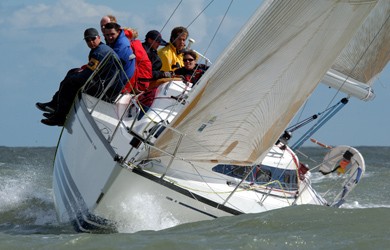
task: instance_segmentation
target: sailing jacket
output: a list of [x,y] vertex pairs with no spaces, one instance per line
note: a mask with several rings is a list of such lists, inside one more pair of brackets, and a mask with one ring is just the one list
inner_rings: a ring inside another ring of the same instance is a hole
[[140,40],[133,38],[133,30],[128,28],[124,28],[123,30],[130,43],[131,48],[134,54],[136,59],[135,70],[133,76],[130,81],[125,87],[124,92],[132,92],[132,87],[142,91],[147,89],[149,87],[149,83],[152,78],[152,64]]
[[[121,30],[119,35],[116,40],[114,44],[110,44],[110,46],[117,54],[120,59],[123,68],[126,74],[127,79],[131,79],[134,73],[135,69],[135,56],[130,46],[130,43],[128,39],[125,35],[123,30]],[[120,77],[123,79],[126,77],[122,76]],[[123,82],[126,84],[127,80]]]
[[69,72],[67,76],[67,77],[74,78],[81,78],[87,80],[94,71],[95,71],[99,64],[104,58],[107,54],[112,53],[117,57],[115,53],[110,47],[105,44],[101,42],[96,48],[90,50],[90,52],[88,56],[88,60],[89,60],[87,64],[82,66],[80,69],[74,69]]
[[162,66],[161,71],[170,72],[172,72],[177,69],[184,66],[183,58],[183,54],[181,52],[177,52],[176,48],[172,43],[168,43],[166,46],[158,50],[158,54],[161,59],[162,63]]
[[194,68],[195,69],[187,69],[184,67],[182,67],[174,71],[175,75],[179,75],[183,76],[184,80],[191,83],[196,84],[197,82],[204,73],[208,68],[209,67],[204,64],[196,64]]
[[[53,100],[57,100],[57,105],[56,114],[60,117],[64,118],[68,112],[79,89],[84,86],[84,90],[89,94],[98,97],[104,92],[103,100],[111,102],[114,101],[123,87],[121,81],[117,81],[107,88],[107,85],[113,77],[118,66],[119,59],[113,49],[101,42],[96,48],[90,50],[88,57],[88,63],[80,68],[70,70],[60,85],[60,90],[53,96]],[[90,76],[96,71],[99,66],[99,72],[85,85]],[[103,59],[110,54],[114,55],[106,59],[111,61],[109,61],[103,65],[101,65]],[[117,67],[112,67],[114,63]]]
[[[74,71],[71,77],[79,77],[84,78],[86,81],[97,68],[101,62],[108,54],[112,54],[112,56],[107,64],[99,70],[99,73],[95,76],[96,80],[91,81],[86,88],[87,93],[95,96],[99,96],[103,92],[110,80],[116,73],[115,69],[119,67],[118,63],[120,60],[118,56],[112,48],[105,44],[101,42],[97,48],[91,49],[88,57],[90,61],[82,67],[83,71]],[[106,92],[106,100],[111,101],[118,95],[124,86],[123,81],[119,80],[114,82],[109,88]],[[116,67],[112,67],[115,63]],[[105,79],[104,82],[100,80]]]
[[143,42],[142,45],[147,53],[150,60],[152,64],[152,74],[153,79],[159,79],[164,77],[164,75],[162,71],[161,70],[162,66],[162,62],[159,56],[158,55],[157,50],[153,49],[147,42]]

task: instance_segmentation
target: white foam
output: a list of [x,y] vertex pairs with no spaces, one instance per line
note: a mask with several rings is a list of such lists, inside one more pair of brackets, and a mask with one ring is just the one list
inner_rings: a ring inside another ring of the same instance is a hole
[[144,193],[146,194],[141,194],[130,197],[122,202],[121,206],[121,211],[117,211],[115,221],[118,221],[119,223],[117,227],[118,231],[124,233],[130,233],[138,231],[147,230],[160,230],[175,226],[181,223],[177,220],[170,211],[164,209],[155,201],[157,200],[154,195]]
[[359,204],[359,202],[357,201],[351,201],[346,203],[341,206],[342,208],[353,209],[362,208],[360,209],[371,208],[390,208],[390,205],[378,204],[371,203],[367,204]]
[[23,175],[25,176],[15,176],[15,178],[11,178],[7,175],[6,178],[0,177],[0,212],[8,211],[15,208],[25,200],[32,195],[33,188],[33,184],[31,181],[31,177]]
[[20,166],[20,171],[17,171],[15,175],[8,175],[0,176],[0,212],[6,212],[13,211],[17,213],[19,218],[23,218],[27,220],[33,220],[35,225],[39,225],[52,224],[57,222],[56,214],[53,205],[52,190],[45,186],[43,175],[32,166]]

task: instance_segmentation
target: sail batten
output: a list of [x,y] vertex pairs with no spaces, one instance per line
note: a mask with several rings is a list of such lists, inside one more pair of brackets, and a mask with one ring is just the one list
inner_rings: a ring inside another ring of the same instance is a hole
[[[185,134],[176,153],[178,157],[190,161],[202,161],[259,163],[287,126],[300,107],[317,85],[356,31],[376,2],[356,1],[352,4],[347,1],[267,1],[255,14],[219,58],[205,74],[189,100],[189,104],[184,110],[172,123],[172,127]],[[156,141],[156,146],[171,153],[175,150],[180,136],[170,130],[166,130]],[[151,157],[160,157],[163,153],[152,150]]]

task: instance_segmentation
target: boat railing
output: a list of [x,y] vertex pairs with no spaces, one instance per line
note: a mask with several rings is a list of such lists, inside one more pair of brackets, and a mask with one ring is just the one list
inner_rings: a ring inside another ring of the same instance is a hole
[[[137,102],[134,100],[137,100],[139,96],[143,94],[143,92],[142,92],[137,95],[133,96],[131,96],[131,98],[123,112],[120,116],[119,120],[115,128],[109,141],[111,143],[114,137],[116,136],[117,132],[122,125],[125,127],[127,126],[124,123],[124,119],[128,113],[130,108],[132,105],[137,106]],[[128,127],[128,131],[132,131],[135,123],[136,123],[137,119],[133,119],[133,120],[129,129]],[[142,109],[138,109],[138,111],[135,117],[138,117],[141,110]],[[123,94],[122,97],[124,96]],[[119,113],[121,113],[120,111]]]
[[[124,162],[128,159],[135,160],[137,154],[143,150],[140,146],[152,148],[171,158],[170,165],[174,158],[178,147],[183,136],[179,131],[169,126],[169,124],[184,105],[188,97],[189,85],[177,78],[163,79],[155,86],[159,89],[158,94],[149,110],[145,110],[143,106],[140,102],[140,98],[145,92],[136,93],[131,93],[113,92],[116,86],[124,86],[128,79],[123,79],[125,74],[121,65],[115,56],[111,55],[107,55],[102,61],[83,87],[82,91],[93,98],[88,98],[87,108],[89,113],[95,120],[102,131],[106,131],[105,136],[106,139],[117,153],[120,151]],[[167,152],[154,146],[154,142],[164,130],[170,130],[174,133],[180,133],[179,140],[173,152]],[[119,133],[119,130],[126,131],[129,136],[125,136],[123,132]]]
[[117,78],[119,74],[119,71],[116,71],[114,75],[102,92],[98,98],[98,100],[92,108],[90,112],[90,114],[92,114],[96,107],[102,99],[107,92],[110,87],[113,86],[113,85]]
[[102,60],[97,67],[90,76],[81,90],[83,92],[96,97],[96,98],[108,101],[114,102],[121,89],[121,86],[125,86],[129,79],[126,76],[126,74],[123,69],[121,63],[114,53],[108,53]]
[[[133,135],[133,142],[129,142],[131,146],[125,158],[124,157],[124,162],[135,162],[141,160],[134,156],[138,155],[131,152],[136,148],[140,148],[140,143],[144,144],[144,148],[139,151],[144,151],[145,147],[146,148],[153,149],[157,151],[166,156],[170,157],[170,161],[167,165],[166,170],[162,177],[164,176],[169,169],[173,161],[176,157],[176,153],[181,143],[182,139],[185,135],[183,133],[171,127],[166,121],[167,120],[163,120],[158,123],[144,136],[141,135],[135,132],[133,129],[129,128],[129,133]],[[160,148],[155,146],[154,142],[165,130],[169,130],[175,133],[179,134],[179,138],[173,151],[174,152],[169,152]],[[129,159],[130,155],[132,157]],[[135,122],[132,123],[135,124]]]

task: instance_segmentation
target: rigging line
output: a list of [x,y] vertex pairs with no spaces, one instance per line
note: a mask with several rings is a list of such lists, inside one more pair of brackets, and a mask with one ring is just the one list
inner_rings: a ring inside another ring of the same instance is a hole
[[223,202],[222,205],[225,205],[236,192],[240,187],[242,184],[248,177],[252,172],[257,165],[252,165],[254,166],[251,166],[250,170],[246,174],[237,185],[233,190]]
[[[201,53],[205,56],[206,56],[209,49],[210,49],[211,45],[213,42],[225,19],[233,3],[233,0],[231,0],[231,1],[224,14],[224,15],[221,20],[216,30],[207,47],[203,53]],[[187,27],[187,28],[203,13],[214,1],[215,0],[212,0],[195,18]],[[195,70],[193,74],[190,79],[194,76],[195,72],[199,67],[199,65],[198,65]]]
[[220,22],[218,26],[216,31],[215,31],[213,36],[210,41],[209,44],[206,49],[204,53],[202,54],[207,55],[207,53],[217,34],[222,25],[222,24],[224,21],[233,3],[233,0],[231,0],[229,5],[225,12],[225,13]]
[[172,18],[175,13],[176,12],[183,1],[184,0],[181,0],[177,5],[166,22],[165,23],[160,31],[160,33],[162,32],[168,23]]
[[300,128],[309,123],[318,117],[318,115],[319,115],[321,114],[318,114],[311,116],[301,121],[296,123],[296,124],[291,126],[286,129],[288,131],[293,132],[299,128]]
[[204,11],[215,1],[213,0],[208,4],[207,4],[197,16],[188,24],[187,28],[189,28],[195,21],[196,20],[197,20]]
[[[172,18],[175,13],[176,12],[183,1],[184,0],[181,0],[177,5],[174,10],[173,10],[171,14],[167,20],[164,24],[160,31],[159,31],[160,33],[160,35],[165,28],[169,22]],[[147,51],[148,52],[150,51],[151,47],[152,46],[150,46]],[[155,44],[155,39],[152,44],[152,45]]]
[[307,99],[304,103],[302,108],[301,109],[299,116],[297,118],[297,122],[295,122],[299,124],[300,122],[301,116],[302,118],[303,113],[306,108],[308,101]]
[[294,125],[292,125],[285,130],[292,132],[293,132],[298,129],[302,127],[307,124],[316,119],[320,116],[339,105],[339,103],[336,103],[336,104],[330,107],[328,105],[327,109],[323,110],[323,111],[309,117],[299,122],[298,122]]
[[[333,179],[333,184],[321,195],[324,197],[326,196],[331,192],[339,190],[340,183],[342,187],[345,185],[342,185],[344,182],[346,178],[344,177],[348,174],[350,174],[351,170],[350,168],[344,175],[344,176],[340,176],[338,173],[337,177],[339,177],[334,180]],[[339,196],[340,197],[343,190],[341,190],[335,197],[333,201],[334,203]],[[350,176],[348,178],[349,181],[353,176],[354,175]]]
[[[188,162],[191,166],[196,172],[198,175],[210,190],[215,194],[223,201],[224,199],[225,198],[220,195],[221,194],[226,193],[230,193],[230,191],[220,192],[215,191],[210,185],[209,182],[207,182],[203,175],[199,172],[197,168],[200,166],[197,166],[191,161]],[[218,204],[217,209],[219,206]],[[224,206],[224,203],[223,204]]]
[[[346,78],[338,89],[337,91],[330,102],[329,102],[328,106],[333,102],[336,97],[336,96],[340,91],[341,89],[350,77],[350,76],[355,70],[357,66],[362,60],[363,58],[366,54],[368,50],[373,43],[381,32],[385,25],[390,19],[390,14],[383,23],[378,31],[368,45],[365,50],[360,57],[354,66],[350,71]],[[348,98],[349,100],[349,97]]]

